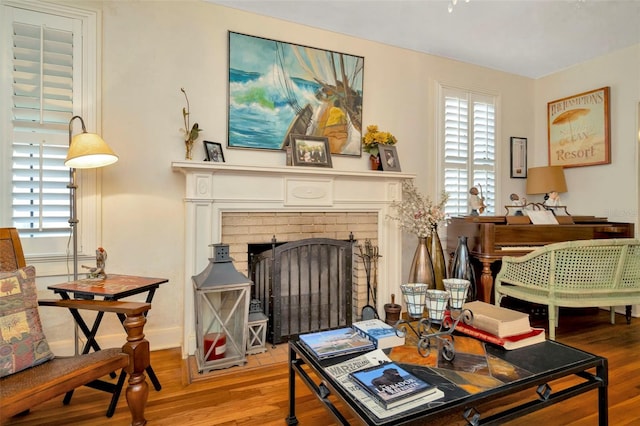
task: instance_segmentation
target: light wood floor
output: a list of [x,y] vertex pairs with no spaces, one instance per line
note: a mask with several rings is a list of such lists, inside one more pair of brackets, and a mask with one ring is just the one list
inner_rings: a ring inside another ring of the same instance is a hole
[[[151,425],[283,425],[288,412],[288,377],[286,361],[281,359],[260,367],[255,360],[268,354],[250,355],[251,365],[248,369],[235,367],[189,383],[189,367],[181,359],[179,349],[152,352],[152,364],[163,386],[161,391],[150,390],[146,416]],[[640,319],[635,317],[629,327],[621,314],[617,316],[617,325],[608,323],[608,312],[601,311],[590,315],[561,316],[561,325],[557,332],[557,340],[584,350],[607,357],[609,361],[609,423],[616,426],[640,424]],[[115,414],[110,420],[104,416],[110,395],[88,388],[77,389],[70,406],[63,406],[59,398],[34,408],[27,416],[13,419],[6,425],[128,425],[129,417],[124,396],[120,400]],[[509,423],[509,425],[597,425],[597,391],[592,391]],[[301,426],[324,426],[334,424],[328,412],[298,378],[296,403],[297,417]],[[493,404],[494,409],[515,403],[523,396],[517,394]],[[552,382],[552,388],[561,387],[563,383]],[[483,408],[483,414],[490,412],[493,407]],[[546,325],[542,322],[533,325]]]

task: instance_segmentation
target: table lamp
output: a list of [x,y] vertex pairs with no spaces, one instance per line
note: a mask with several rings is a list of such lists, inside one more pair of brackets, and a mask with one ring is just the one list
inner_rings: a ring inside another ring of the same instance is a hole
[[[78,269],[77,224],[79,221],[77,218],[77,209],[76,204],[77,200],[76,191],[77,187],[76,180],[76,169],[88,169],[101,167],[112,164],[118,161],[118,157],[100,136],[96,134],[87,132],[83,119],[79,116],[73,116],[69,122],[69,148],[67,156],[65,160],[65,166],[70,168],[70,182],[67,187],[70,189],[70,216],[69,223],[72,231],[73,251],[73,273],[74,281],[78,279]],[[76,118],[80,120],[83,132],[72,137],[73,123]]]
[[546,166],[542,167],[529,168],[528,171],[526,186],[526,190],[527,194],[545,194],[543,205],[546,204],[549,198],[549,194],[553,192],[561,193],[563,192],[567,192],[567,187],[563,167],[561,166]]

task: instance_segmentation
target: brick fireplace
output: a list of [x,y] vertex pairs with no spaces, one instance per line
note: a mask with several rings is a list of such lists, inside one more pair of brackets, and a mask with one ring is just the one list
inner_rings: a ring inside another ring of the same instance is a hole
[[[298,167],[278,167],[236,166],[223,163],[191,162],[174,162],[173,169],[186,175],[185,204],[185,225],[184,328],[183,357],[195,352],[195,323],[191,277],[204,269],[211,254],[210,244],[219,243],[228,244],[236,268],[247,275],[248,267],[248,244],[270,243],[273,236],[281,242],[310,238],[348,239],[352,232],[358,245],[369,239],[380,248],[378,278],[378,311],[383,315],[382,305],[390,300],[390,293],[398,293],[401,276],[401,233],[397,226],[386,218],[391,201],[401,198],[401,180],[415,177],[408,174],[388,172],[352,171]],[[366,281],[361,262],[354,255],[354,309],[357,313],[366,302]]]

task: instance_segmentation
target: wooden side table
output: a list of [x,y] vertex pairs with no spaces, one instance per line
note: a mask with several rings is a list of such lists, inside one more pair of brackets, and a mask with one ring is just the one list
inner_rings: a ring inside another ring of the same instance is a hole
[[[168,282],[168,279],[125,275],[109,274],[106,279],[84,279],[48,286],[48,289],[60,295],[62,299],[70,299],[72,294],[75,299],[92,299],[96,297],[101,297],[105,300],[118,300],[133,295],[147,293],[146,303],[151,303],[157,288],[162,284]],[[101,348],[95,338],[105,312],[99,312],[90,328],[84,320],[77,309],[69,309],[75,322],[87,340],[82,350],[82,354],[86,354],[92,349],[96,351]],[[93,387],[107,392],[114,393],[106,415],[110,418],[113,414],[127,374],[123,369],[116,385],[105,382],[91,385]],[[146,371],[156,391],[161,390],[161,385],[150,364]],[[65,395],[64,404],[68,404],[73,394],[73,390]],[[119,320],[123,323],[126,317],[118,313]]]

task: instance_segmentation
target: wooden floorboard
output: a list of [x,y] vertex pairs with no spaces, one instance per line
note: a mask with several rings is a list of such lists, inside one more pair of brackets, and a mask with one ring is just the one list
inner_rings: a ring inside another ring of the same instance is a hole
[[[150,425],[214,425],[247,426],[283,425],[288,414],[288,375],[286,361],[280,359],[271,364],[257,365],[255,360],[267,354],[249,356],[249,367],[235,367],[191,380],[188,363],[182,361],[179,349],[152,351],[152,365],[163,387],[161,391],[150,390],[146,414]],[[560,317],[560,327],[557,331],[557,341],[606,357],[609,362],[609,425],[640,425],[640,318],[634,318],[629,326],[622,315],[617,315],[617,324],[610,325],[608,312],[599,311],[586,315],[565,315]],[[129,415],[124,395],[120,398],[115,415],[109,419],[104,416],[110,395],[88,388],[80,388],[75,393],[70,405],[63,406],[60,398],[35,407],[28,415],[11,419],[6,425],[128,425]],[[597,425],[597,391],[593,391],[508,423],[508,425]],[[311,394],[304,384],[298,379],[297,389],[296,414],[301,426],[325,426],[334,424],[329,413]],[[486,413],[510,404],[516,404],[522,395],[516,394],[487,408]],[[465,424],[460,422],[445,421],[441,424]],[[546,326],[544,322],[537,323],[533,325]],[[562,381],[552,386],[562,386]]]

